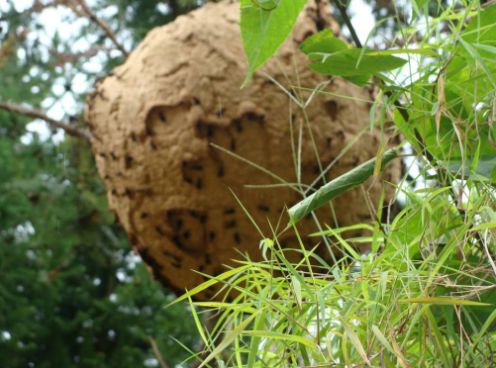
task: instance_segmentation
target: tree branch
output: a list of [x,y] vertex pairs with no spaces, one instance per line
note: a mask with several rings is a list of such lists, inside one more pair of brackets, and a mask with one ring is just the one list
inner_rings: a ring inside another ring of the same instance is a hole
[[[21,12],[11,14],[8,16],[0,16],[0,21],[9,21],[9,16],[13,17],[21,17],[30,15],[33,13],[41,13],[45,8],[54,7],[58,5],[65,5],[74,11],[77,15],[86,16],[94,23],[103,30],[106,35],[112,42],[118,50],[119,49],[126,57],[130,54],[121,43],[117,39],[115,34],[105,22],[96,16],[87,4],[85,0],[77,0],[73,1],[67,0],[57,0],[50,2],[44,4],[37,0],[31,7]],[[76,9],[76,3],[82,8],[82,12]]]
[[80,129],[69,124],[64,122],[53,119],[46,115],[43,111],[8,102],[0,102],[0,109],[3,110],[21,115],[37,119],[40,119],[44,121],[49,125],[55,128],[61,129],[69,135],[86,140],[88,142],[92,140],[92,136],[90,132],[86,130]]
[[107,36],[113,43],[116,47],[118,49],[127,57],[129,53],[121,43],[117,39],[115,34],[107,24],[102,20],[95,15],[87,4],[85,0],[76,0],[81,7],[83,11],[90,19],[93,22],[104,31]]
[[335,0],[334,2],[340,13],[344,21],[350,32],[352,38],[354,42],[358,48],[362,48],[362,45],[356,32],[346,11],[346,7],[340,2],[342,0]]
[[149,341],[153,351],[160,364],[160,367],[163,368],[168,368],[168,366],[164,359],[156,342],[154,338],[153,337],[149,337]]

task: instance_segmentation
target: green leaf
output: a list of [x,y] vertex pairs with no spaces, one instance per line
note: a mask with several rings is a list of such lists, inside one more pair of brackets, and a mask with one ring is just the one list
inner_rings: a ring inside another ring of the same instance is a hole
[[496,221],[490,221],[492,222],[487,222],[471,228],[470,230],[471,232],[475,232],[483,230],[492,229],[496,228]]
[[[489,120],[493,113],[494,90],[496,83],[496,59],[494,55],[496,48],[496,6],[492,6],[484,10],[474,13],[470,21],[461,34],[459,40],[453,48],[452,53],[442,75],[432,87],[427,84],[414,86],[412,96],[413,107],[410,111],[410,120],[400,128],[403,133],[410,134],[409,141],[414,143],[417,138],[411,136],[416,131],[427,149],[436,160],[444,162],[449,171],[458,173],[462,162],[472,163],[473,169],[467,164],[466,174],[470,173],[481,178],[493,179],[493,170],[494,164],[492,158],[496,156],[496,151],[493,143],[496,136],[496,131]],[[481,158],[480,163],[473,158],[477,149]]]
[[484,41],[494,42],[496,39],[496,25],[495,21],[496,17],[496,4],[481,11],[475,16],[472,19],[465,29],[463,33],[462,38],[465,42],[472,43]]
[[343,320],[341,322],[343,326],[345,332],[348,337],[358,353],[367,365],[371,366],[371,363],[363,346],[359,338],[348,323]]
[[[310,213],[344,192],[357,186],[364,182],[373,174],[376,163],[376,158],[373,158],[350,171],[342,175],[323,186],[314,193],[289,209],[290,222],[296,223]],[[397,157],[397,152],[393,149],[386,151],[382,159],[381,167],[384,169],[388,163]]]
[[354,76],[343,76],[343,78],[359,86],[363,86],[367,84],[371,77],[371,75],[367,74],[362,74],[364,75]]
[[[349,76],[354,76],[372,74],[377,74],[381,72],[393,70],[402,66],[408,61],[391,55],[383,54],[376,52],[372,53],[367,49],[361,57],[362,50],[358,49],[348,49],[332,54],[321,53],[317,54],[322,60],[311,64],[310,68],[322,74],[330,75]],[[308,56],[312,57],[312,53]]]
[[248,71],[243,86],[247,84],[254,73],[260,67],[274,54],[290,33],[295,23],[297,18],[307,1],[305,0],[279,0],[278,3],[274,1],[274,6],[268,6],[268,4],[252,0],[241,0],[240,6],[241,12],[240,26],[244,50],[248,60]]
[[[479,66],[481,66],[485,73],[489,81],[493,84],[493,88],[496,83],[493,77],[493,74],[491,70],[487,64],[486,64],[481,55],[471,44],[465,41],[461,37],[460,42],[461,44],[472,58],[472,59],[476,61]],[[494,60],[492,60],[493,62],[494,64]]]
[[489,306],[492,304],[478,302],[464,299],[460,299],[444,297],[415,297],[417,298],[412,298],[401,300],[399,302],[406,303],[431,304],[442,305],[456,305],[477,306]]
[[224,338],[206,358],[201,363],[198,368],[201,368],[205,366],[213,359],[221,354],[226,348],[230,346],[233,342],[245,329],[252,321],[258,314],[252,314],[240,323],[232,330],[226,332]]
[[205,290],[221,281],[225,280],[237,274],[250,267],[250,265],[245,265],[240,267],[231,269],[211,279],[200,284],[176,299],[165,306],[165,308],[169,308],[169,307],[193,296]]
[[301,284],[298,278],[293,275],[292,277],[291,275],[291,280],[295,297],[296,297],[296,300],[300,309],[302,308],[302,299]]
[[209,346],[209,342],[207,338],[207,335],[205,334],[204,327],[197,313],[194,305],[191,298],[188,295],[188,299],[191,310],[192,315],[199,334],[205,346]]
[[307,347],[311,349],[315,348],[316,344],[310,339],[301,336],[281,333],[273,331],[261,330],[246,330],[241,332],[242,335],[246,335],[250,336],[259,337],[267,339],[282,340],[297,343]]
[[395,355],[395,352],[393,348],[386,338],[380,330],[374,323],[371,328],[371,330],[376,337],[383,346],[390,352],[394,355]]
[[343,50],[350,48],[350,46],[344,41],[339,38],[335,37],[330,29],[326,29],[309,37],[301,44],[300,48],[305,54],[316,53],[326,53],[331,54]]
[[370,56],[371,55],[389,55],[406,54],[427,55],[425,56],[439,57],[438,53],[435,52],[432,48],[424,47],[425,48],[417,49],[395,49],[387,50],[373,51],[369,51]]
[[393,54],[404,53],[419,53],[432,55],[432,51],[428,49],[408,50],[391,50],[379,51],[368,49],[363,49],[353,48],[341,39],[334,36],[331,31],[327,29],[316,34],[308,38],[300,47],[313,63],[310,64],[310,68],[320,73],[330,75],[338,75],[348,79],[352,78],[359,84],[364,84],[373,75],[381,72],[395,69],[405,64],[406,60],[391,55]]

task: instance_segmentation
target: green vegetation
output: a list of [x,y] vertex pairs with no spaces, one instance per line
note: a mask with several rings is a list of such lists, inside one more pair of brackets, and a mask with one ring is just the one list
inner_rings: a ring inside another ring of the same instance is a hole
[[[104,188],[99,179],[87,144],[79,138],[48,131],[45,137],[32,128],[30,119],[1,105],[0,121],[0,367],[123,367],[195,365],[204,367],[493,367],[496,347],[496,147],[496,6],[494,2],[413,0],[400,7],[394,2],[372,1],[378,23],[364,46],[345,25],[353,44],[324,31],[310,37],[301,46],[312,70],[333,78],[339,76],[361,86],[375,87],[369,121],[402,136],[402,143],[392,149],[381,145],[376,158],[317,189],[288,210],[290,222],[281,227],[296,232],[294,224],[345,191],[375,177],[391,160],[403,160],[407,166],[404,179],[395,185],[401,209],[395,216],[380,208],[373,213],[376,222],[332,229],[320,218],[323,231],[313,234],[340,251],[342,258],[330,265],[300,242],[301,261],[293,264],[277,239],[281,229],[273,223],[274,235],[260,240],[264,261],[239,260],[239,265],[199,286],[176,300],[154,282],[107,208]],[[15,0],[0,5],[0,104],[7,102],[48,110],[62,105],[61,119],[77,130],[81,128],[84,96],[96,79],[111,71],[151,28],[165,23],[199,5],[202,1],[119,0],[91,1],[91,12],[121,35],[111,42],[111,35],[76,1],[35,1],[23,10]],[[272,56],[290,32],[306,0],[241,0],[241,31],[249,66],[246,81]],[[47,33],[39,14],[54,7],[79,31],[68,35]],[[192,302],[193,295],[217,283],[234,292],[232,300]],[[315,86],[292,86],[293,103],[305,110],[306,101],[297,101],[302,91]],[[349,22],[344,5],[336,15],[343,25]],[[213,328],[203,326],[202,316],[216,316]],[[364,255],[356,249],[365,243],[371,249]],[[350,231],[362,230],[363,237],[349,237]]]
[[[239,261],[239,265],[192,290],[178,301],[186,299],[214,283],[220,283],[226,291],[235,291],[233,300],[191,303],[195,319],[206,349],[198,359],[200,366],[273,367],[359,367],[492,367],[496,345],[496,282],[495,137],[496,6],[473,2],[458,2],[432,9],[427,1],[412,1],[409,21],[397,22],[398,35],[390,42],[403,47],[376,50],[362,46],[357,38],[354,47],[324,31],[307,39],[301,48],[309,57],[309,68],[332,77],[338,75],[360,85],[372,85],[379,89],[371,109],[371,123],[385,125],[391,118],[404,141],[392,151],[381,148],[376,159],[329,183],[289,210],[293,223],[349,188],[379,173],[382,163],[400,156],[411,164],[408,175],[396,187],[402,210],[390,221],[361,224],[346,228],[326,228],[313,236],[324,237],[344,254],[336,264],[329,265],[301,243],[301,263],[288,262],[287,251],[281,248],[275,230],[273,237],[261,240],[264,262]],[[273,54],[287,35],[300,7],[290,0],[270,1],[242,1],[241,24],[244,45],[250,66],[247,78]],[[208,330],[202,327],[196,315],[210,310],[219,313],[215,327]],[[369,243],[370,251],[363,255],[354,249],[357,243]],[[348,230],[365,229],[366,237],[350,238]],[[298,87],[294,85],[293,95],[298,97]],[[374,218],[383,218],[380,209]],[[411,167],[420,167],[417,175]]]
[[[197,341],[189,312],[183,304],[167,311],[161,307],[173,297],[170,293],[162,290],[133,251],[125,234],[108,211],[106,197],[87,144],[82,139],[40,134],[29,125],[32,119],[0,110],[0,368],[50,367],[135,367],[158,366],[159,354],[173,367],[189,355],[173,338],[180,340],[188,347],[195,348]],[[84,24],[80,31],[72,33],[74,38],[43,37],[45,25],[37,12],[25,13],[13,1],[1,8],[0,89],[0,102],[9,102],[50,109],[56,101],[75,101],[75,109],[69,104],[60,120],[69,120],[74,128],[82,125],[79,117],[84,101],[84,93],[92,87],[92,81],[122,61],[121,55],[102,50],[95,55],[78,55],[73,45],[92,48],[85,40],[105,38],[99,28],[60,5],[55,9],[75,25]],[[126,1],[119,9],[135,16],[115,18],[139,40],[143,31],[169,20],[179,12],[178,7],[165,17],[156,11],[157,1]],[[142,18],[133,12],[133,8],[154,13],[153,17]],[[125,2],[115,1],[100,5],[102,7]],[[117,30],[118,25],[110,18],[106,20]],[[94,64],[103,70],[94,73]],[[101,7],[93,9],[100,15]]]

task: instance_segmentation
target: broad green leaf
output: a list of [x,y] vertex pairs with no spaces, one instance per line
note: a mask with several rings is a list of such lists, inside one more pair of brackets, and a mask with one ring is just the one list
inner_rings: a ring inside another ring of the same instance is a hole
[[310,56],[320,55],[321,62],[316,62],[310,65],[310,68],[320,73],[328,75],[353,76],[371,74],[377,74],[381,72],[393,70],[402,66],[408,61],[394,56],[377,53],[371,54],[367,49],[361,57],[362,50],[354,48],[344,50],[331,54],[322,53],[316,54],[310,54]]
[[371,75],[367,74],[362,74],[364,75],[354,76],[343,76],[343,78],[359,86],[363,86],[367,84],[371,77]]
[[[289,209],[290,220],[293,224],[296,223],[316,209],[320,207],[339,195],[365,182],[373,173],[376,161],[375,157],[342,175],[323,186],[314,193]],[[393,149],[386,151],[382,159],[382,170],[386,167],[388,163],[397,157],[397,152]]]
[[307,0],[273,0],[271,3],[252,0],[241,0],[240,4],[241,16],[240,23],[242,39],[245,53],[248,60],[248,71],[243,86],[246,85],[256,70],[262,66],[277,50],[290,33],[300,12],[303,8]]
[[[484,71],[486,75],[486,76],[493,86],[494,87],[495,86],[495,82],[492,71],[489,66],[492,64],[487,65],[485,61],[481,55],[471,44],[467,42],[462,38],[461,37],[460,42],[460,43],[471,57],[472,59],[476,61],[477,65],[481,67]],[[492,60],[493,64],[494,66],[494,60]]]
[[[328,75],[336,75],[344,77],[348,79],[353,78],[357,84],[363,84],[373,75],[398,68],[405,64],[406,60],[393,56],[392,53],[408,53],[408,50],[378,51],[374,50],[353,48],[341,39],[334,36],[330,30],[324,30],[308,38],[300,47],[302,51],[306,53],[311,61],[310,68],[320,73]],[[416,50],[415,53],[427,53],[427,49],[423,50]]]
[[445,187],[435,190],[431,188],[423,194],[418,193],[406,192],[410,204],[396,216],[391,225],[391,230],[388,239],[390,246],[382,253],[387,256],[399,249],[407,249],[411,256],[416,255],[427,241],[427,239],[434,240],[441,239],[452,227],[461,225],[460,217],[456,207],[449,201],[449,187]]
[[496,54],[496,47],[494,46],[489,45],[485,44],[474,43],[473,46],[479,49],[487,52],[491,54]]
[[351,46],[341,39],[334,36],[330,29],[326,29],[313,35],[309,37],[301,44],[300,48],[305,54],[316,53],[324,53],[331,54],[342,50],[349,49]]
[[[406,123],[399,114],[395,114],[395,122],[410,143],[414,145],[417,152],[422,152],[422,148],[416,143],[420,141],[437,162],[441,162],[451,172],[459,173],[462,161],[467,163],[465,175],[472,174],[485,178],[492,179],[494,165],[491,158],[496,156],[496,151],[493,143],[496,139],[496,132],[489,120],[494,102],[494,87],[496,71],[496,59],[494,55],[496,48],[496,5],[472,14],[472,18],[461,34],[459,41],[451,48],[452,54],[444,66],[442,75],[434,74],[429,76],[430,70],[421,78],[422,82],[412,85],[409,95],[411,99],[410,118]],[[475,151],[481,156],[480,163],[473,159]]]

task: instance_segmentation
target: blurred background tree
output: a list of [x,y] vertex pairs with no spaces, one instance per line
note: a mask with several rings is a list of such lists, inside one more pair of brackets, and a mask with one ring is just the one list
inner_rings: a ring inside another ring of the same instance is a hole
[[[110,367],[175,366],[190,354],[174,340],[175,338],[194,350],[197,341],[190,313],[184,305],[164,310],[163,306],[173,298],[154,281],[138,257],[133,253],[126,236],[107,209],[105,194],[86,141],[46,128],[45,123],[13,113],[0,110],[0,367]],[[77,1],[16,1],[1,5],[0,100],[42,109],[52,116],[82,130],[81,113],[85,94],[91,87],[95,79],[104,75],[123,59],[123,53],[117,50],[106,34]],[[91,11],[104,16],[101,20],[122,37],[123,44],[130,50],[153,27],[166,23],[192,7],[192,2],[121,0],[90,3]]]

